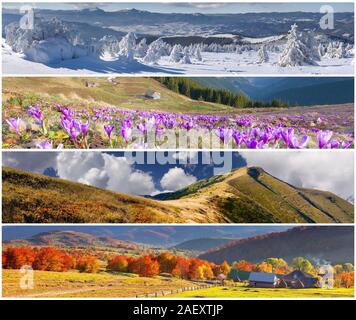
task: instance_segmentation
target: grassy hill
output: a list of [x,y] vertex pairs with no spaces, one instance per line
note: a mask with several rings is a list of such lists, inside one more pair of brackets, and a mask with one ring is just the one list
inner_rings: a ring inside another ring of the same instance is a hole
[[[98,78],[92,77],[22,77],[18,78],[6,77],[3,80],[3,103],[7,106],[15,105],[19,106],[27,107],[26,103],[40,98],[44,99],[45,101],[71,105],[78,108],[98,106],[114,106],[124,108],[146,110],[155,110],[175,112],[218,112],[231,110],[231,107],[213,103],[192,100],[182,95],[176,93],[170,90],[153,78],[143,77],[123,77],[115,78],[114,82],[109,82],[107,77],[102,77]],[[148,89],[161,92],[161,99],[155,100],[146,98],[145,94]],[[88,87],[87,83],[93,85]]]
[[82,184],[13,169],[3,168],[2,176],[3,180],[3,222],[50,223],[62,222],[65,223],[94,223],[105,222],[109,223],[150,222],[156,221],[167,222],[171,222],[175,220],[169,216],[173,215],[177,212],[171,210],[165,205],[153,200],[144,198],[105,190]]
[[322,222],[326,223],[339,222],[353,222],[353,205],[341,198],[329,192],[297,188],[272,176],[260,168],[254,167],[249,168],[243,167],[223,176],[217,176],[204,180],[199,181],[177,192],[160,195],[157,197],[171,204],[181,201],[183,211],[190,207],[198,206],[200,210],[204,209],[208,212],[214,208],[228,221],[237,222],[285,222],[289,223],[300,222]]
[[354,262],[354,230],[352,226],[320,226],[308,227],[304,226],[291,229],[286,231],[270,233],[270,234],[243,239],[231,242],[220,248],[212,250],[199,256],[199,258],[208,260],[217,263],[221,263],[225,260],[231,263],[237,260],[246,260],[255,263],[259,262],[269,257],[279,257],[284,259],[289,262],[295,257],[301,256],[306,257],[315,261],[327,261],[332,264]]
[[296,188],[268,174],[260,168],[254,167],[249,168],[244,167],[224,175],[202,180],[174,193],[161,195],[154,199],[114,192],[64,180],[4,167],[2,175],[3,183],[3,221],[7,223],[164,223],[274,223],[282,222],[287,223],[317,223],[353,222],[353,205],[337,196],[329,192]]

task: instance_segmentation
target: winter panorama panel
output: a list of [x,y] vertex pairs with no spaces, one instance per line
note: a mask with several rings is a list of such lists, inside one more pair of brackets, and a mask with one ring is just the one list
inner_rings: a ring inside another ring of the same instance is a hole
[[260,74],[353,74],[354,40],[353,4],[347,3],[292,3],[281,6],[277,3],[257,4],[226,3],[213,7],[204,6],[150,3],[146,4],[138,3],[67,4],[36,3],[31,6],[18,4],[4,3],[2,15],[3,33],[3,69],[5,74],[54,74],[65,73],[69,74],[110,73],[139,74]]

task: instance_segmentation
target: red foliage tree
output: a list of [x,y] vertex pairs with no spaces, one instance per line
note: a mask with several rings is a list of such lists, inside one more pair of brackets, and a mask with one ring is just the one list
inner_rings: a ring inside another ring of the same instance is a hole
[[126,256],[113,256],[108,262],[107,269],[109,270],[121,272],[127,272],[128,270],[129,263],[128,261],[128,257]]
[[245,260],[243,260],[236,262],[234,265],[234,267],[238,270],[250,272],[253,271],[254,265],[249,262]]
[[350,288],[354,286],[354,272],[345,272],[338,274],[336,277],[336,282],[335,280],[336,286]]
[[158,261],[152,256],[150,255],[146,255],[140,257],[136,260],[131,263],[131,268],[132,272],[138,274],[139,276],[146,277],[151,277],[159,274],[160,268]]
[[71,256],[58,249],[51,247],[46,247],[39,250],[33,263],[33,267],[35,270],[52,271],[56,271],[60,272],[67,271],[73,267],[74,262]]
[[2,256],[6,256],[5,257],[6,264],[3,264],[4,268],[15,269],[19,269],[24,266],[32,266],[36,256],[36,251],[30,247],[19,247],[13,248],[9,247],[5,252],[6,253]]
[[177,263],[177,257],[168,252],[163,252],[157,256],[157,261],[159,262],[160,266],[160,272],[163,273],[172,273],[172,272],[175,267]]
[[179,278],[188,279],[189,277],[189,271],[190,261],[189,259],[177,257],[176,265],[174,269],[172,271],[172,275]]

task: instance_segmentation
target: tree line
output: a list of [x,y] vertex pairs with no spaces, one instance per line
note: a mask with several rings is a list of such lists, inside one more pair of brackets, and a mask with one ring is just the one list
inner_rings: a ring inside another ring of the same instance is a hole
[[[192,258],[177,256],[167,251],[159,254],[147,254],[135,257],[124,255],[111,256],[106,258],[100,257],[106,260],[106,270],[112,272],[120,272],[137,274],[142,277],[151,277],[163,274],[168,274],[174,277],[189,280],[207,280],[220,278],[223,274],[224,278],[234,280],[239,271],[252,272],[263,272],[281,274],[287,274],[294,270],[301,270],[318,278],[318,269],[307,259],[303,257],[297,257],[293,259],[290,266],[283,258],[268,258],[259,263],[254,263],[244,260],[237,261],[230,265],[225,260],[221,265],[194,257]],[[87,273],[96,273],[100,271],[100,260],[94,255],[90,255],[77,252],[67,252],[57,248],[52,247],[34,248],[25,246],[23,247],[10,247],[2,251],[2,267],[5,269],[19,269],[24,266],[30,266],[35,270],[65,272],[72,270],[76,270]],[[354,266],[350,263],[334,265],[335,283],[333,284],[337,287],[353,287],[354,283]]]
[[186,96],[194,100],[200,101],[211,102],[230,106],[236,108],[285,108],[289,106],[288,104],[280,100],[275,99],[270,102],[266,102],[261,100],[252,100],[244,94],[232,92],[232,91],[204,86],[191,79],[182,77],[160,77],[155,79],[157,80],[169,89],[175,92]]

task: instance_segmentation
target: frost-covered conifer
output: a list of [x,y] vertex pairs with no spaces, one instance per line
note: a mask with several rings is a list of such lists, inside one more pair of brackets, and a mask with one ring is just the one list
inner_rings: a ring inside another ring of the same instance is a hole
[[165,44],[162,39],[159,38],[151,43],[148,48],[147,53],[143,59],[144,62],[150,64],[156,64],[160,58],[166,54],[166,51]]
[[119,43],[119,56],[122,57],[126,58],[128,60],[133,60],[134,58],[136,42],[136,36],[133,32],[129,32],[128,34],[123,37]]
[[257,54],[258,54],[258,60],[259,58],[258,63],[260,64],[265,63],[269,61],[269,57],[267,52],[266,47],[265,45],[262,45]]
[[279,58],[278,65],[282,67],[298,66],[307,65],[316,65],[315,61],[312,58],[308,53],[308,49],[304,43],[303,44],[302,37],[298,34],[297,25],[294,23],[288,33],[286,46],[285,47]]
[[183,56],[182,49],[181,45],[177,44],[175,44],[170,54],[169,61],[175,63],[179,62],[182,58]]

